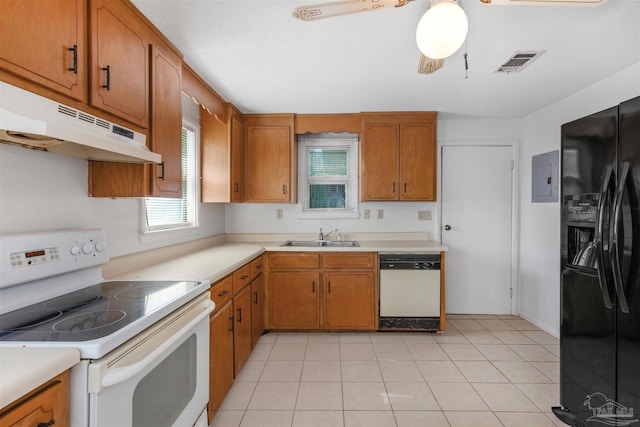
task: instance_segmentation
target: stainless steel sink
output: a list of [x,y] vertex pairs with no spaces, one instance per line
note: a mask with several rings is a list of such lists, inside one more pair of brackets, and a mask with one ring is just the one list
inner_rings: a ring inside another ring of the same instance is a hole
[[328,241],[312,240],[310,241],[287,241],[280,245],[282,246],[297,247],[360,247],[359,243],[356,241]]

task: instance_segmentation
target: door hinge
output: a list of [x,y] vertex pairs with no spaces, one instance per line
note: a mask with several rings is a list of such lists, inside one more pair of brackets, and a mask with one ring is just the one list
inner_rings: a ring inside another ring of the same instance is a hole
[[513,289],[511,286],[510,291],[510,297],[513,298]]
[[513,170],[515,166],[515,162],[512,158],[511,163],[511,169]]

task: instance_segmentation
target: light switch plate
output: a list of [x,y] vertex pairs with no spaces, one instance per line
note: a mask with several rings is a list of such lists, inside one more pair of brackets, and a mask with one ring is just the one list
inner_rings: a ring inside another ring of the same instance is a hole
[[382,209],[378,209],[377,212],[377,219],[383,219],[384,217],[384,210]]
[[363,219],[368,219],[366,220],[370,219],[370,209],[364,209],[363,214]]
[[418,219],[419,221],[423,221],[432,220],[432,214],[430,210],[419,210],[418,213]]

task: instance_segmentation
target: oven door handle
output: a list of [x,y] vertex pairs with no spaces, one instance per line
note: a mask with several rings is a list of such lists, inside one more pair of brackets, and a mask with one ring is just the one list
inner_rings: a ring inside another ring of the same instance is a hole
[[130,365],[124,367],[111,369],[104,375],[101,381],[101,388],[106,388],[123,382],[135,376],[149,366],[164,352],[176,344],[176,342],[183,338],[185,334],[203,320],[209,317],[215,306],[212,300],[207,300],[204,305],[205,310],[199,314],[168,339],[161,344],[139,361]]

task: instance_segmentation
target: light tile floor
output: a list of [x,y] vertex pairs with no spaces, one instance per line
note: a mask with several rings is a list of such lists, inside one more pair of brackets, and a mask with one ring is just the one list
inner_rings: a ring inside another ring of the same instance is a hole
[[471,315],[449,315],[445,333],[329,333],[269,333],[262,336],[210,427],[517,427],[544,427],[563,426],[548,409],[559,402],[559,347],[557,339],[520,318],[511,316]]

